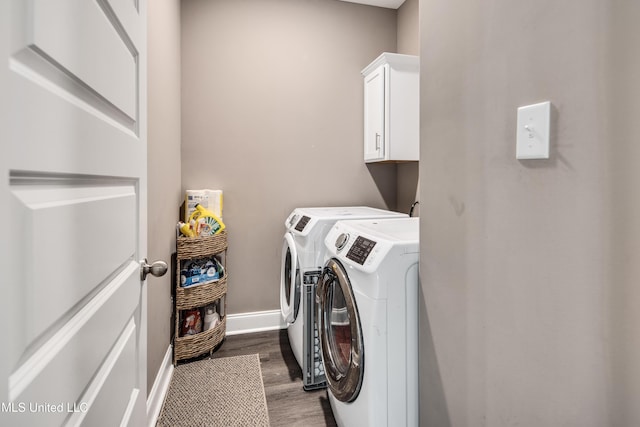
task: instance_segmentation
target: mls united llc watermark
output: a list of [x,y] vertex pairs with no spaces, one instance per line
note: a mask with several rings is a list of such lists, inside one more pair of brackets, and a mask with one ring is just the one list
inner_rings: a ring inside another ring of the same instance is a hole
[[61,412],[70,413],[77,413],[75,412],[85,413],[89,408],[88,403],[84,402],[51,403],[49,402],[42,403],[36,402],[0,402],[0,412],[5,413],[57,413]]

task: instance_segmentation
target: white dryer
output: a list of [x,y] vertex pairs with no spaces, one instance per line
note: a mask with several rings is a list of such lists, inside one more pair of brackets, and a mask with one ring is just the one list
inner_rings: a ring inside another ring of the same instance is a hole
[[398,219],[337,222],[325,239],[327,248],[326,261],[317,288],[318,308],[318,327],[330,403],[338,425],[351,427],[400,426],[418,426],[418,292],[419,218]]
[[289,341],[296,359],[303,371],[303,384],[306,390],[324,386],[324,373],[319,350],[319,344],[315,319],[315,287],[319,277],[326,251],[324,240],[331,227],[339,220],[374,218],[398,218],[407,217],[406,214],[357,205],[356,207],[321,207],[297,208],[288,217],[285,222],[286,231],[284,237],[282,255],[280,298],[281,313],[288,326]]

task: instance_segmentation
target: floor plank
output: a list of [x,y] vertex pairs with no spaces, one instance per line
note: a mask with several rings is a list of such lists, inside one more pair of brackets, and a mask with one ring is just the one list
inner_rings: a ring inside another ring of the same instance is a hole
[[336,426],[327,396],[327,390],[304,391],[302,385],[302,372],[295,359],[290,347],[286,330],[227,336],[219,349],[213,353],[212,358],[258,353],[260,358],[264,385],[271,426],[300,426],[311,427]]

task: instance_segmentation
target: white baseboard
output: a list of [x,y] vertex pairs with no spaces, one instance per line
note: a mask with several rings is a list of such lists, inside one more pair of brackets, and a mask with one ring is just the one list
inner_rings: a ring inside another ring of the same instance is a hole
[[172,346],[169,345],[151,390],[147,399],[147,418],[149,427],[154,427],[156,424],[166,395],[168,391],[174,368],[172,361]]
[[226,336],[234,335],[282,329],[286,328],[287,324],[283,321],[280,310],[272,310],[270,311],[252,312],[248,313],[232,314],[227,315],[226,332]]

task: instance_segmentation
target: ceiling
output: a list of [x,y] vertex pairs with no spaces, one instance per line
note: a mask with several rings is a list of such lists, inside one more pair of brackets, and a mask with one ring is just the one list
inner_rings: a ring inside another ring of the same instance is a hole
[[340,0],[349,2],[362,4],[386,8],[395,9],[399,8],[404,2],[406,0]]

